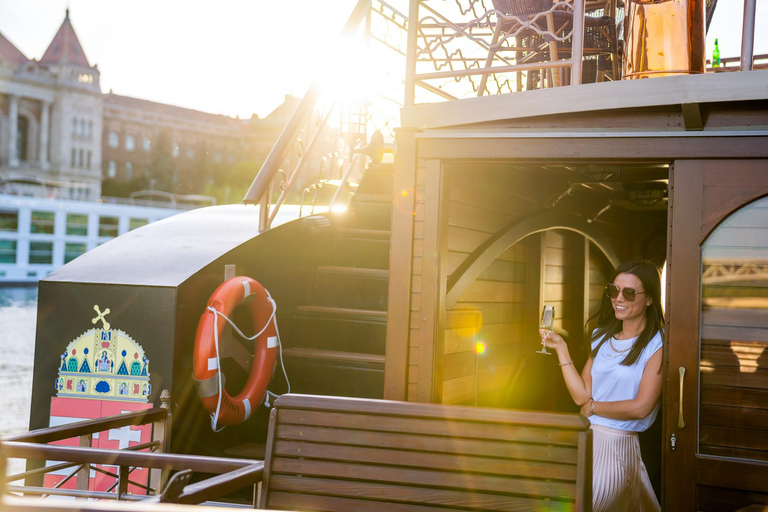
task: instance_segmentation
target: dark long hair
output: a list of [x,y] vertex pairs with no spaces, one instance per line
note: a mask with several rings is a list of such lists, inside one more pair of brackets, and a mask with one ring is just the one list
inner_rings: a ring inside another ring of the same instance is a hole
[[[647,297],[651,298],[652,304],[645,309],[646,324],[630,351],[620,364],[630,366],[636,362],[643,350],[658,332],[663,331],[664,323],[664,318],[661,305],[661,281],[659,272],[655,264],[639,259],[635,259],[622,264],[617,268],[610,280],[611,284],[619,274],[631,274],[637,277],[643,285],[643,290]],[[600,348],[606,340],[612,337],[623,328],[623,322],[617,319],[610,298],[604,294],[602,298],[600,310],[593,318],[598,318],[598,326],[592,335],[592,341],[602,339],[601,343],[591,350],[590,357],[595,358]]]

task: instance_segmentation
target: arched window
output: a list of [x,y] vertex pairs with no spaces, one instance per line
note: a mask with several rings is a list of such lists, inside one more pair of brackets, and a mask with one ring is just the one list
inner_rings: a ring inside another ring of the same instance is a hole
[[768,461],[768,446],[741,441],[757,439],[768,439],[768,424],[753,420],[759,417],[768,417],[768,404],[763,397],[768,396],[768,197],[763,197],[733,212],[713,231],[702,246],[700,386],[699,450],[703,454]]
[[135,361],[131,364],[131,375],[134,376],[139,376],[141,373],[141,365],[139,362]]
[[77,372],[78,368],[78,362],[77,358],[73,357],[71,357],[68,362],[68,366],[67,371],[72,372]]

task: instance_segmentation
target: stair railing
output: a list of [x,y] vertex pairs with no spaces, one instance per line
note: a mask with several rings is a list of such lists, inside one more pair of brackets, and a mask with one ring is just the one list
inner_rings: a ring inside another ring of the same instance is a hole
[[[303,123],[313,112],[321,93],[321,81],[316,79],[300,102],[296,110],[289,120],[252,183],[243,200],[245,204],[261,204],[259,218],[259,230],[264,231],[270,228],[270,216],[268,211],[270,186],[281,164],[287,155],[299,132]],[[342,36],[352,34],[358,27],[370,9],[371,0],[359,0],[344,26]]]
[[[313,151],[318,140],[320,140],[329,119],[337,104],[333,104],[321,119],[317,128],[312,138],[300,156],[299,160],[293,170],[287,174],[281,193],[274,205],[270,205],[271,201],[266,201],[266,207],[262,206],[268,214],[268,219],[266,229],[270,227],[276,216],[280,208],[285,201],[297,178],[301,174]],[[271,199],[271,194],[266,194],[269,199]]]

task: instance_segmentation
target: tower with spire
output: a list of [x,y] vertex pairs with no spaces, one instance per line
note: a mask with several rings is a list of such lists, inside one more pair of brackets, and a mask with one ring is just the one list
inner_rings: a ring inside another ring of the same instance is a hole
[[0,33],[0,104],[5,106],[0,112],[0,192],[7,192],[96,201],[100,196],[101,178],[101,149],[102,99],[99,86],[99,69],[90,64],[74,29],[67,9],[62,24],[39,61],[29,59]]

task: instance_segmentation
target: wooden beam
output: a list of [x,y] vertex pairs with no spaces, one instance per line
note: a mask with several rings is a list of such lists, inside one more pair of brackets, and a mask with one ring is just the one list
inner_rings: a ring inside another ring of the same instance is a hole
[[419,155],[424,158],[467,159],[506,159],[518,161],[526,160],[536,162],[546,161],[591,162],[601,162],[631,159],[636,163],[645,162],[667,162],[674,159],[697,158],[768,158],[768,133],[761,136],[709,136],[709,132],[685,132],[687,136],[663,137],[639,135],[633,138],[623,137],[610,137],[574,136],[560,139],[542,136],[517,136],[508,132],[502,137],[468,137],[459,134],[454,138],[447,137],[423,138],[419,140]]
[[701,113],[700,106],[698,103],[685,103],[681,105],[683,116],[683,118],[686,130],[693,131],[699,131],[703,130],[704,126]]
[[441,347],[444,334],[445,300],[443,296],[446,288],[445,232],[447,228],[447,221],[444,217],[444,179],[441,160],[433,159],[426,162],[426,180],[424,214],[424,238],[422,284],[422,296],[418,369],[417,398],[418,402],[432,402],[435,398],[435,367],[438,354],[437,350]]
[[387,320],[385,354],[384,391],[384,399],[406,401],[408,362],[409,329],[411,297],[411,282],[413,255],[413,237],[416,200],[415,190],[417,161],[415,135],[414,131],[404,130],[397,130],[398,153],[395,159],[393,183],[393,201],[391,229]]
[[664,105],[680,105],[686,103],[702,103],[765,100],[765,85],[768,81],[768,70],[757,70],[749,73],[710,73],[698,75],[659,77],[652,80],[639,80],[608,82],[527,91],[519,94],[504,94],[463,99],[459,101],[424,104],[403,108],[401,114],[402,126],[424,129],[464,125],[476,123],[571,113],[584,113],[633,108],[653,108]]
[[598,246],[615,268],[620,264],[620,259],[615,249],[607,243],[608,237],[596,226],[587,222],[580,217],[556,211],[546,211],[537,215],[521,220],[517,220],[501,229],[473,252],[454,272],[448,282],[448,290],[446,308],[451,309],[471,283],[500,255],[508,248],[527,236],[550,229],[564,229],[574,231],[583,235]]

